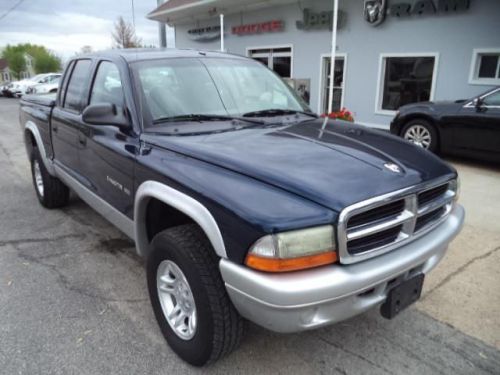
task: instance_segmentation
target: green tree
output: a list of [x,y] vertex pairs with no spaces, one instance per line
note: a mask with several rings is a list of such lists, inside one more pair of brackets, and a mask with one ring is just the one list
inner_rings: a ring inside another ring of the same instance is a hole
[[16,79],[20,79],[20,73],[26,70],[26,61],[23,53],[19,52],[13,52],[15,53],[11,53],[6,57],[5,57],[7,60],[9,65],[9,69],[11,73]]
[[17,79],[19,79],[20,73],[26,69],[26,62],[24,58],[24,52],[16,46],[7,45],[2,52],[2,58],[6,58],[11,74]]
[[3,51],[2,55],[8,62],[10,68],[14,73],[14,75],[19,76],[19,73],[26,70],[26,64],[25,55],[28,54],[34,58],[34,70],[37,74],[61,70],[61,59],[43,46],[28,43],[11,46],[13,45],[7,45]]
[[34,56],[34,69],[37,74],[44,73],[53,72],[58,72],[61,68],[61,63],[60,59],[56,56],[50,53],[45,53]]

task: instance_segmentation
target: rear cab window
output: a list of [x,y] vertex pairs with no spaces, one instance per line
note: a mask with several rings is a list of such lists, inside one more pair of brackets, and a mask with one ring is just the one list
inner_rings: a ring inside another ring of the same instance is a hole
[[80,113],[86,105],[88,84],[92,66],[92,61],[88,59],[83,60],[77,60],[74,65],[66,90],[63,104],[63,108],[75,112]]

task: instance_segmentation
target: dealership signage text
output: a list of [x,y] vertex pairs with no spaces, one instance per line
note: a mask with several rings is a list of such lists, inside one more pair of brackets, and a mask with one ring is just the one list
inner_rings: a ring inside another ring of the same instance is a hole
[[193,40],[202,42],[203,41],[208,41],[216,39],[220,37],[221,33],[221,28],[219,25],[204,27],[193,29],[188,30],[188,34],[191,39]]
[[437,0],[437,7],[433,0],[419,0],[412,5],[406,2],[396,3],[390,6],[391,14],[392,15],[401,17],[413,15],[423,15],[434,14],[438,12],[445,12],[465,10],[469,9],[469,0]]
[[246,35],[251,34],[266,33],[283,31],[284,27],[284,22],[280,20],[273,20],[268,22],[249,24],[241,25],[232,27],[232,33],[238,35]]
[[[328,11],[314,12],[309,9],[305,8],[303,11],[303,19],[295,22],[298,29],[305,30],[331,29],[333,25],[333,11]],[[338,18],[338,29],[342,28],[345,20],[345,13],[339,9]]]
[[445,13],[468,10],[470,5],[470,0],[419,0],[412,3],[399,1],[389,4],[389,0],[364,0],[364,19],[373,26],[381,25],[385,20],[387,15],[389,15],[403,18],[415,15],[430,15],[438,13]]

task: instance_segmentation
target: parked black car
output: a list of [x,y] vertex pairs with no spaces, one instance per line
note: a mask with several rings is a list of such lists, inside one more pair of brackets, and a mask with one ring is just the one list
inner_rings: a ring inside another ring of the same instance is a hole
[[500,87],[496,87],[476,97],[466,100],[461,100],[446,102],[432,102],[416,103],[402,106],[391,124],[391,132],[417,145],[432,151],[469,157],[495,162],[500,162]]

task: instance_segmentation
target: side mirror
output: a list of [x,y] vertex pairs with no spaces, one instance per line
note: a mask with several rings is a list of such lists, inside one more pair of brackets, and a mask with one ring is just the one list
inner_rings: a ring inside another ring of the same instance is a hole
[[473,101],[474,107],[479,110],[480,109],[482,108],[483,104],[484,104],[483,99],[479,98],[475,98]]
[[126,129],[130,127],[130,123],[124,114],[119,112],[115,104],[107,103],[91,104],[85,108],[82,114],[82,120],[86,123],[93,125],[109,126],[110,125],[117,126],[121,129]]

